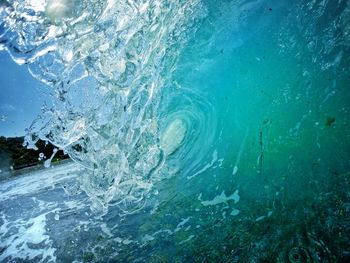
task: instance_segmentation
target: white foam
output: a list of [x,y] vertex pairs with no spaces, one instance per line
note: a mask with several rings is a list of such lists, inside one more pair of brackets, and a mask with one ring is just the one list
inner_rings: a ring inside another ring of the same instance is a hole
[[236,216],[241,212],[237,209],[232,209],[231,214],[229,215]]
[[108,227],[106,223],[102,223],[100,226],[102,231],[110,237],[113,237],[113,235]]
[[58,166],[48,169],[43,169],[39,171],[33,172],[23,176],[5,182],[0,185],[0,201],[4,201],[18,196],[22,196],[28,194],[33,194],[40,190],[44,189],[45,187],[49,187],[66,180],[76,177],[78,173],[84,170],[76,164],[71,163],[67,164]]
[[174,231],[175,232],[177,232],[182,229],[185,224],[189,221],[191,217],[187,217],[189,218],[181,219],[183,220],[179,223]]
[[266,216],[261,216],[257,218],[256,217],[255,222],[258,222],[266,218]]
[[190,235],[188,238],[180,242],[179,244],[181,244],[185,243],[189,241],[195,237],[194,235]]
[[238,167],[235,165],[233,169],[233,170],[232,174],[235,175],[238,171]]
[[239,202],[240,198],[239,193],[238,195],[239,191],[237,189],[232,195],[228,196],[227,197],[224,191],[220,194],[221,195],[216,196],[211,200],[204,201],[200,202],[205,206],[218,205],[216,204],[226,203],[230,200],[233,200],[235,204]]
[[148,242],[154,240],[154,237],[150,235],[146,234],[142,239],[143,242]]
[[[10,257],[14,257],[23,259],[27,260],[31,260],[37,257],[42,257],[42,261],[56,261],[56,257],[54,254],[56,249],[51,246],[52,242],[49,237],[46,233],[46,218],[47,212],[27,220],[17,220],[13,222],[8,222],[4,216],[3,217],[4,223],[1,227],[0,232],[0,236],[2,240],[2,244],[5,248],[4,252],[0,256],[0,261]],[[28,246],[28,244],[35,244],[37,245],[41,243],[45,245],[45,248],[37,248],[33,249]],[[18,230],[12,234],[13,229]]]

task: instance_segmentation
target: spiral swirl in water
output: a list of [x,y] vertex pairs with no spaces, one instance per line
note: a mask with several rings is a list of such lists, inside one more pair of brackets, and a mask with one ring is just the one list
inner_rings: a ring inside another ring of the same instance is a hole
[[181,169],[181,172],[186,176],[190,176],[203,162],[203,161],[208,155],[212,143],[216,135],[217,123],[217,118],[216,113],[211,101],[210,101],[194,89],[178,87],[178,88],[169,93],[172,95],[166,97],[163,101],[162,112],[167,113],[163,116],[161,116],[161,130],[164,131],[175,122],[180,122],[185,130],[184,134],[184,138],[177,147],[178,151],[174,152],[174,157],[170,156],[166,157],[171,160],[168,163],[168,169],[173,172]]

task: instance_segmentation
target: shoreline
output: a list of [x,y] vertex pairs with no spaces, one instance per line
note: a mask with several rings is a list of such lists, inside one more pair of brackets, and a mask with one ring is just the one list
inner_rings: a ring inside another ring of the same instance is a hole
[[59,166],[71,163],[73,163],[73,159],[64,159],[59,161],[53,162],[51,163],[50,167],[46,168],[44,164],[40,164],[26,167],[16,170],[2,171],[0,174],[0,183],[27,175],[27,174],[44,170],[52,168],[56,166]]

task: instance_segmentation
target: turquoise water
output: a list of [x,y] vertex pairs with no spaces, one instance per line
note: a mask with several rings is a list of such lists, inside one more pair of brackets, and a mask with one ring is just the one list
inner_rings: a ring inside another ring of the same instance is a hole
[[[73,179],[83,195],[90,197],[83,201],[87,208],[77,210],[76,214],[60,224],[85,224],[89,231],[80,228],[59,238],[49,235],[58,262],[235,262],[346,262],[350,260],[349,241],[349,148],[349,98],[350,4],[346,1],[231,1],[145,1],[123,2],[83,1],[72,4],[61,1],[66,8],[53,13],[49,0],[46,9],[36,11],[31,28],[26,32],[21,16],[33,8],[28,0],[3,7],[2,17],[9,30],[4,36],[3,47],[9,51],[18,63],[28,63],[32,74],[52,87],[54,107],[31,126],[26,142],[32,147],[38,138],[50,140],[86,169]],[[56,191],[57,203],[72,197]],[[21,260],[39,261],[46,258],[38,256]],[[17,257],[16,252],[5,258],[0,258],[4,261]],[[28,42],[19,42],[21,33]],[[44,41],[35,39],[42,34]]]

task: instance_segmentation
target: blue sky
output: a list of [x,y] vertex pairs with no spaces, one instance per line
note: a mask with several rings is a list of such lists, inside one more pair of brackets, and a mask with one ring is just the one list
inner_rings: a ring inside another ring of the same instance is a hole
[[47,91],[47,87],[42,83],[31,76],[26,65],[20,66],[13,62],[9,54],[5,51],[0,51],[0,132],[0,136],[14,137],[15,136],[23,136],[25,133],[25,129],[29,127],[31,123],[40,112],[41,107],[46,99],[46,102],[49,96],[43,93]]

